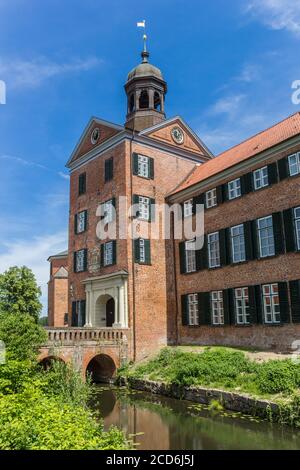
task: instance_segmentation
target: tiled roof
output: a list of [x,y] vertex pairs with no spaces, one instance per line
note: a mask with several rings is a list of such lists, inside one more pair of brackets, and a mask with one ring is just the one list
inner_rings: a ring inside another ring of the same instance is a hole
[[47,259],[49,260],[54,258],[58,258],[67,257],[68,255],[68,250],[65,250],[65,251],[58,253],[54,255],[52,255]]
[[268,149],[300,133],[300,112],[297,112],[279,123],[259,133],[230,149],[226,151],[209,161],[197,167],[179,187],[177,187],[173,194],[202,181],[231,167]]

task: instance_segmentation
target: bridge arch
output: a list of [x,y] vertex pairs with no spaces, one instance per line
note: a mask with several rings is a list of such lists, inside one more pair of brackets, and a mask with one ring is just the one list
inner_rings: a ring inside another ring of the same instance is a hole
[[52,363],[52,362],[57,361],[64,363],[66,362],[61,358],[61,357],[53,355],[43,357],[39,362],[39,365],[45,369],[46,370],[50,368]]
[[113,378],[115,374],[116,370],[116,365],[112,357],[106,354],[96,354],[88,363],[86,369],[86,375],[90,375],[93,382],[98,383],[109,383]]

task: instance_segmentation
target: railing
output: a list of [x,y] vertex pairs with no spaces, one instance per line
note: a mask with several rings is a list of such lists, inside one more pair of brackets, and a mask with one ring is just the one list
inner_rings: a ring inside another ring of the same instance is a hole
[[63,343],[86,342],[106,342],[111,343],[126,342],[128,339],[129,330],[124,328],[125,329],[109,328],[73,328],[69,327],[63,328],[55,328],[47,327],[46,330],[48,334],[48,343],[54,343],[58,342]]

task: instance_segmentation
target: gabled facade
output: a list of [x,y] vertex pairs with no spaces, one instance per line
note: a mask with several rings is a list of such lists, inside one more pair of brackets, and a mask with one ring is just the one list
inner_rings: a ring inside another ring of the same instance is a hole
[[[223,344],[285,350],[289,348],[300,332],[300,113],[295,115],[220,155],[216,158],[180,116],[166,119],[165,96],[168,89],[161,71],[148,62],[149,54],[144,50],[141,64],[129,73],[125,88],[127,99],[126,121],[123,127],[97,118],[90,120],[67,164],[70,171],[70,202],[68,256],[68,326],[91,328],[116,328],[128,331],[130,358],[136,360],[145,357],[166,344]],[[182,204],[184,217],[193,218],[195,204],[205,204],[205,228],[204,247],[197,251],[190,250],[193,240],[175,240],[173,232],[168,240],[146,233],[156,220],[156,206],[164,204]],[[115,233],[106,239],[99,237],[99,222],[104,219],[108,223],[115,219],[117,227],[122,220],[127,227],[135,227],[137,235]],[[135,213],[127,211],[133,203],[138,208]]]

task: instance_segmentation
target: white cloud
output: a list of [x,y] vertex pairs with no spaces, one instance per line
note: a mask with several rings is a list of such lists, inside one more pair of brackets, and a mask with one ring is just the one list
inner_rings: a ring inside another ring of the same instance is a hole
[[252,14],[269,27],[275,30],[287,30],[300,38],[300,4],[299,0],[252,0],[248,5],[246,10]]
[[70,175],[64,173],[60,171],[59,173],[58,171],[58,175],[62,178],[69,181],[70,179]]
[[[46,166],[37,162],[35,162],[11,155],[0,155],[0,160],[7,161],[15,164],[19,166],[19,165],[27,167],[32,167],[37,168],[48,171],[49,172],[55,172]],[[70,176],[60,171],[56,174],[61,178],[68,181],[70,180]]]
[[44,57],[31,60],[0,60],[0,77],[5,80],[8,87],[13,88],[22,88],[26,87],[33,88],[40,86],[45,80],[58,76],[79,72],[85,72],[97,67],[103,63],[102,59],[95,57],[84,59],[74,59],[73,61],[62,63],[57,63],[49,60]]
[[2,250],[0,254],[0,272],[3,272],[12,266],[22,266],[24,265],[32,269],[36,277],[38,285],[42,288],[42,300],[44,307],[44,315],[47,311],[47,283],[49,279],[49,264],[47,260],[49,256],[64,250],[67,248],[67,233],[63,232],[59,232],[53,234],[36,237],[28,240],[22,239],[12,242],[2,242],[0,246]]
[[242,94],[238,94],[236,95],[231,95],[224,97],[220,98],[216,103],[209,108],[207,112],[209,115],[213,115],[226,114],[230,116],[232,116],[236,114],[239,110],[246,95]]
[[260,78],[260,68],[257,64],[245,64],[240,73],[236,78],[235,76],[235,80],[242,82],[249,83],[253,82],[259,78]]

